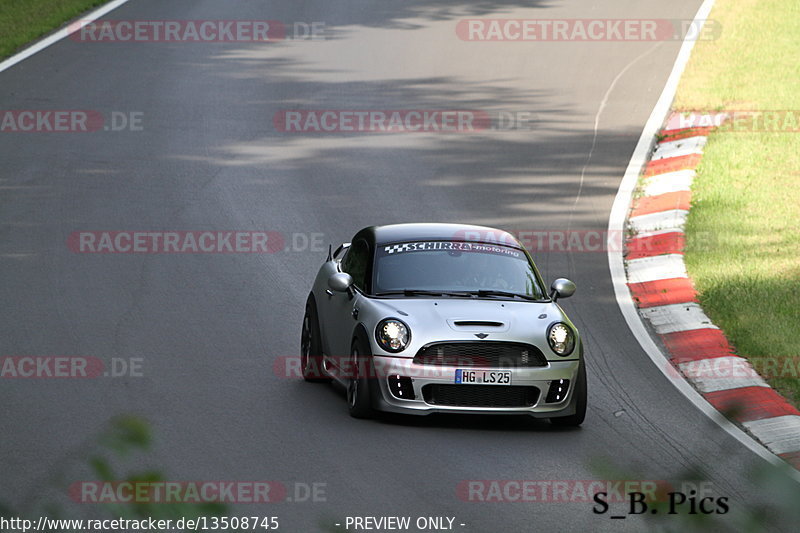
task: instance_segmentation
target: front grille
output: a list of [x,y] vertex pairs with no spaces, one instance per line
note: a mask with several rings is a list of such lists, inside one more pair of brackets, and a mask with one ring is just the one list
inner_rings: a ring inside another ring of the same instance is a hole
[[531,407],[537,403],[540,393],[538,387],[525,386],[460,385],[439,384],[427,384],[422,389],[423,396],[426,403],[433,405],[464,407],[494,407],[498,408]]
[[532,345],[520,343],[488,341],[480,342],[465,341],[465,342],[433,343],[422,347],[413,360],[416,364],[427,365],[469,367],[509,368],[524,367],[538,367],[547,366],[547,360],[539,349]]

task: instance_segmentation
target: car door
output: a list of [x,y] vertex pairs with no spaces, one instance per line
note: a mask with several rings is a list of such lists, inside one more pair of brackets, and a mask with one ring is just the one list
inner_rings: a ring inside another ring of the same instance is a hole
[[341,271],[348,273],[353,277],[353,287],[351,294],[332,291],[332,295],[327,295],[326,331],[325,335],[329,342],[330,355],[337,364],[344,358],[349,357],[353,331],[357,321],[358,302],[363,298],[363,292],[367,290],[367,279],[371,257],[370,250],[366,240],[361,239],[353,243],[341,263]]

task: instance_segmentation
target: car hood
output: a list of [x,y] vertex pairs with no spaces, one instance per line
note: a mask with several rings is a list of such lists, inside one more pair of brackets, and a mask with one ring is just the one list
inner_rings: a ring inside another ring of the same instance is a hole
[[412,332],[412,340],[408,352],[413,353],[424,344],[446,340],[477,340],[478,335],[487,335],[484,339],[531,343],[543,348],[547,346],[545,337],[548,326],[557,321],[563,321],[571,324],[559,306],[553,302],[529,302],[494,299],[437,298],[405,298],[372,300],[378,305],[372,309],[373,327],[377,321],[391,316],[407,323]]

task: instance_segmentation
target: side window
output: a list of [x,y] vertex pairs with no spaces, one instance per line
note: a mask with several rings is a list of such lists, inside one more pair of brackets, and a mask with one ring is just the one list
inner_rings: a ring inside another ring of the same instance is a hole
[[360,240],[352,244],[341,264],[341,270],[353,276],[354,284],[359,290],[365,291],[366,287],[367,276],[369,260],[369,250],[365,240]]

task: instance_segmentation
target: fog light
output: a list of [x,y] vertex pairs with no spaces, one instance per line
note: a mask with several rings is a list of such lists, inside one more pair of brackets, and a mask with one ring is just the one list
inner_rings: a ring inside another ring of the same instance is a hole
[[389,375],[387,379],[390,391],[393,396],[399,399],[408,400],[413,400],[415,397],[412,381],[410,377],[397,375]]
[[570,380],[561,379],[559,380],[555,380],[551,382],[545,401],[547,403],[557,403],[563,401],[567,396]]

